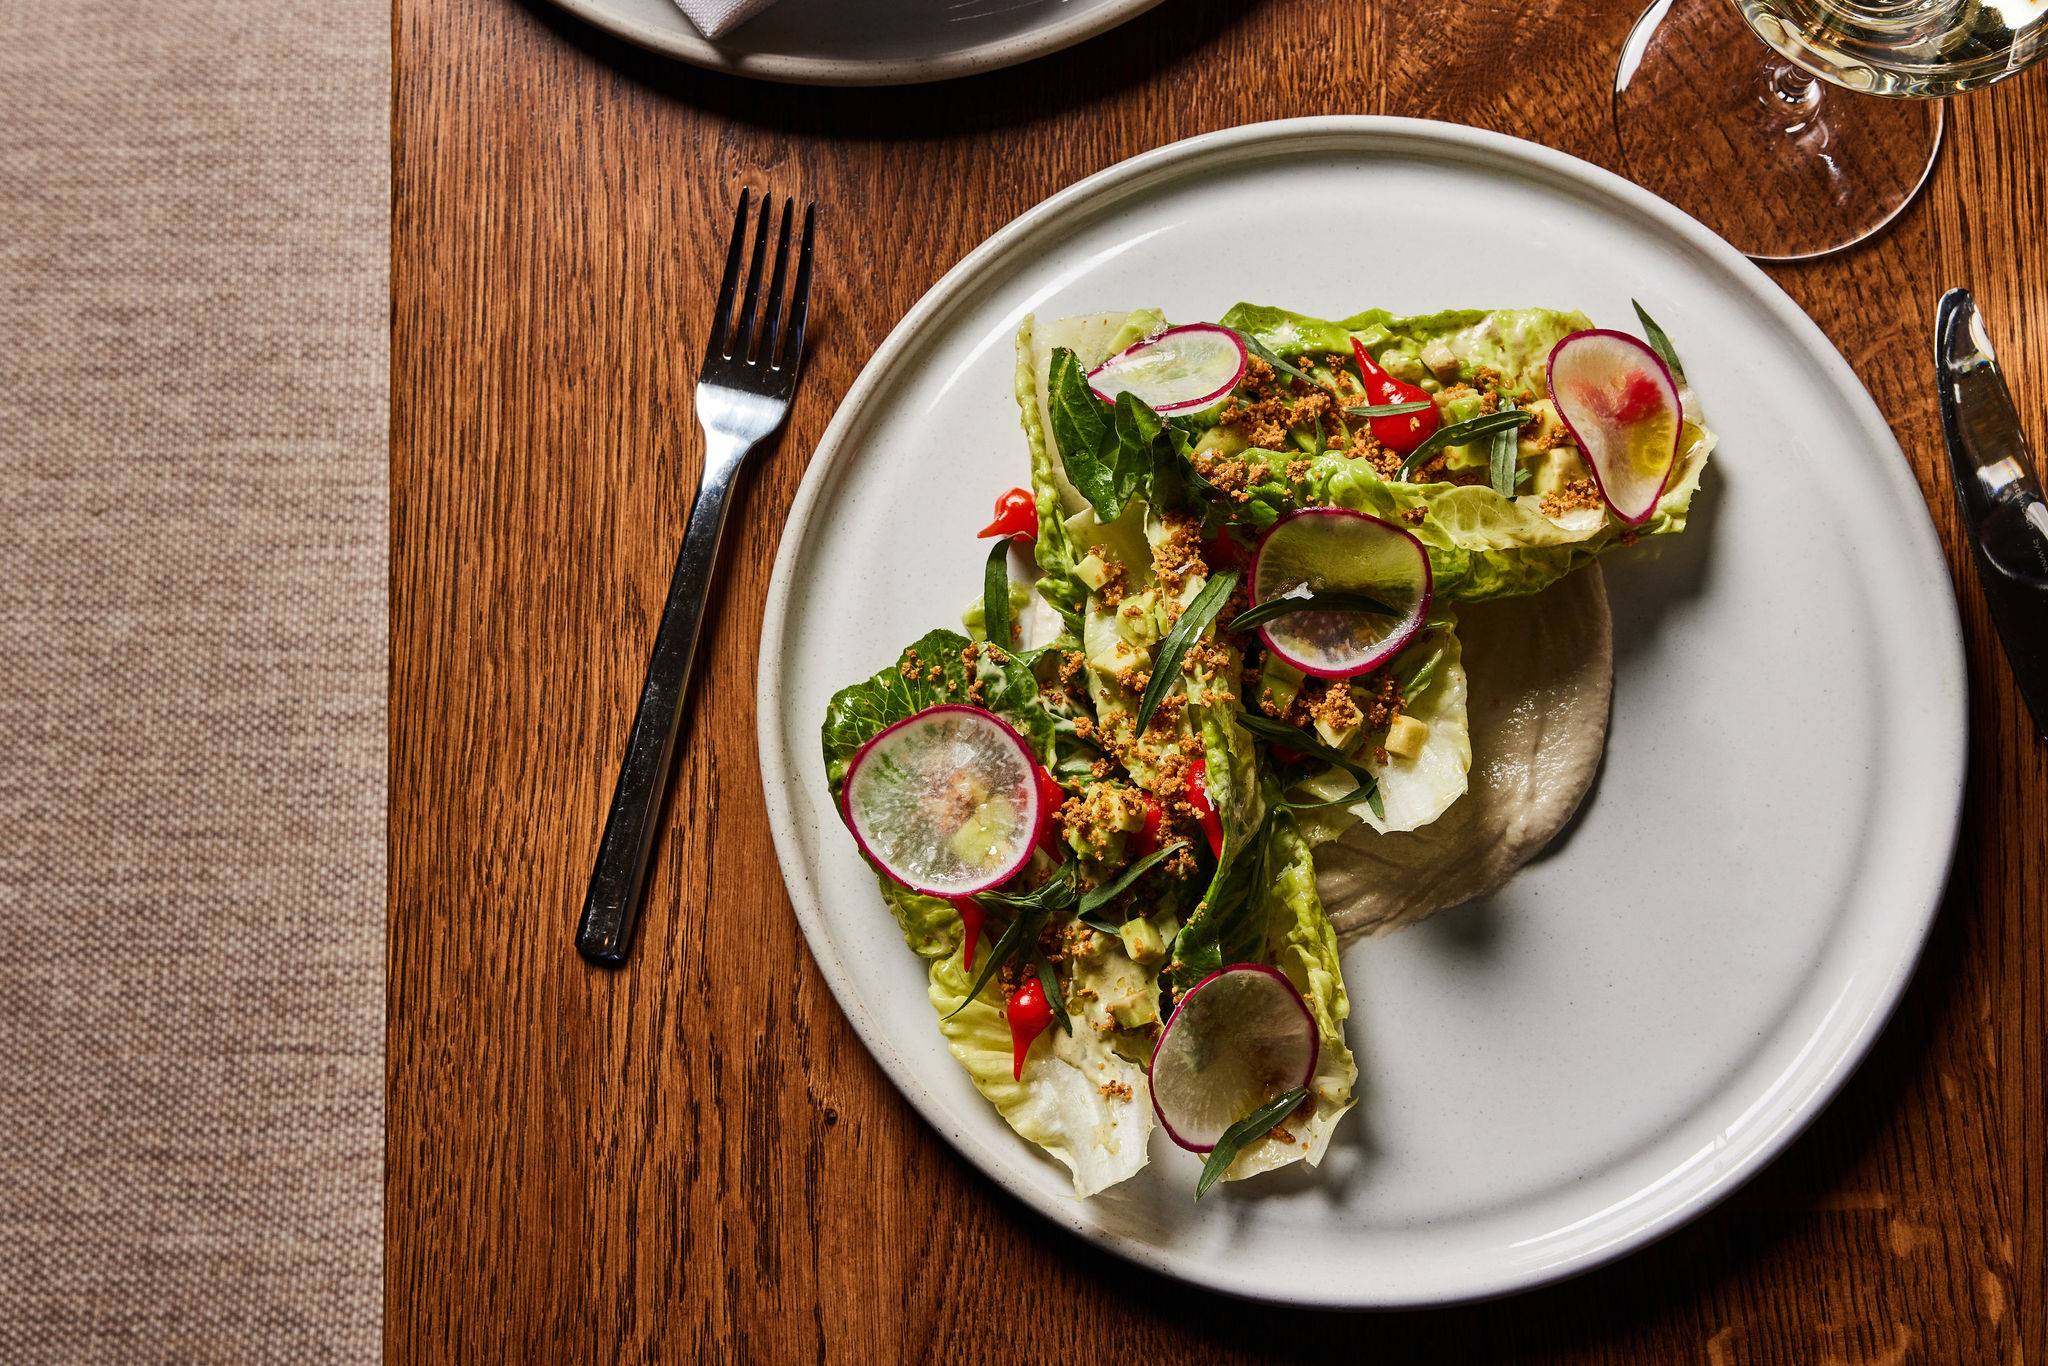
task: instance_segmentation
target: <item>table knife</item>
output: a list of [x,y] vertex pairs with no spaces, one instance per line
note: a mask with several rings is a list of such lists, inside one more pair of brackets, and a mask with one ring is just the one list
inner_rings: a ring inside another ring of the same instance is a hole
[[1981,317],[1968,290],[1950,289],[1939,302],[1935,333],[1935,360],[1943,430],[1957,499],[1991,615],[2038,734],[2048,739],[2048,511],[2015,407]]

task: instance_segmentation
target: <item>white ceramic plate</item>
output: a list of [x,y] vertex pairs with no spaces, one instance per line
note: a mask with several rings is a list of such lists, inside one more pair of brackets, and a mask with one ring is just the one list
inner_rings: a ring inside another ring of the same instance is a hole
[[[1893,1009],[1935,910],[1952,850],[1965,764],[1965,673],[1950,585],[1926,508],[1881,414],[1825,337],[1764,274],[1692,220],[1621,179],[1554,151],[1479,130],[1403,120],[1338,117],[1250,126],[1175,144],[1100,173],[1023,215],[952,270],[893,331],[820,442],[784,531],[763,629],[759,722],[765,788],[781,867],[813,955],[861,1037],[904,1095],[971,1161],[1046,1217],[1149,1267],[1236,1294],[1313,1305],[1386,1306],[1440,1303],[1527,1288],[1605,1262],[1693,1217],[1767,1163],[1834,1094]],[[1157,304],[1176,322],[1215,318],[1240,297],[1323,315],[1523,304],[1582,308],[1600,325],[1634,328],[1630,297],[1640,298],[1672,335],[1720,442],[1686,532],[1606,559],[1615,618],[1616,696],[1604,768],[1576,826],[1500,894],[1345,953],[1361,1095],[1319,1172],[1296,1168],[1191,1200],[1198,1163],[1155,1132],[1149,1168],[1102,1198],[1073,1201],[1066,1172],[1009,1131],[946,1051],[925,996],[925,965],[907,950],[827,798],[817,734],[831,692],[872,673],[976,596],[986,543],[973,539],[1000,490],[1025,481],[1026,455],[1009,392],[1018,320]]]
[[1024,62],[1084,41],[1149,9],[1160,0],[784,0],[715,42],[703,37],[671,0],[556,0],[565,10],[629,42],[711,69],[768,80],[819,85],[899,85],[958,77]]

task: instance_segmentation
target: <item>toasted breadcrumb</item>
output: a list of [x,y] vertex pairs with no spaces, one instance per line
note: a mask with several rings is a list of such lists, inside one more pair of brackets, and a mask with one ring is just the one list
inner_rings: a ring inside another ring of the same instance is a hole
[[1153,568],[1162,586],[1169,595],[1179,595],[1189,577],[1208,573],[1202,553],[1200,518],[1186,513],[1170,511],[1162,515],[1167,533],[1153,549]]
[[1603,506],[1603,501],[1596,482],[1590,476],[1571,480],[1542,499],[1540,507],[1546,516],[1556,518],[1572,511]]

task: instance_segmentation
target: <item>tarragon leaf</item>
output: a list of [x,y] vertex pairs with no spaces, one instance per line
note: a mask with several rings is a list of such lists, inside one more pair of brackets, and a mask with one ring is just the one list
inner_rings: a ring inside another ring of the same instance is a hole
[[[1514,427],[1504,427],[1492,433],[1490,459],[1490,483],[1495,492],[1504,498],[1512,499],[1516,496],[1518,436]],[[1510,402],[1501,412],[1519,412]]]
[[[1371,771],[1338,750],[1324,745],[1296,727],[1277,721],[1247,710],[1237,718],[1239,724],[1256,736],[1309,757],[1316,758],[1342,769],[1355,779],[1374,814],[1385,820],[1383,800]],[[1356,795],[1346,800],[1357,800]]]
[[1072,1025],[1052,966],[1045,954],[1034,942],[1029,947],[1029,954],[1034,971],[1043,993],[1056,1021],[1064,1033],[1072,1034]]
[[[1330,799],[1311,802],[1296,802],[1283,799],[1279,804],[1290,811],[1303,812],[1338,806],[1349,806],[1361,800],[1373,802],[1378,798],[1376,787],[1361,784],[1345,795]],[[1384,810],[1376,806],[1374,811],[1384,819]]]
[[995,943],[959,1005],[943,1018],[950,1019],[978,997],[988,980],[1026,944],[1035,944],[1037,934],[1043,927],[1049,913],[1043,910],[1025,910],[1016,915]]
[[[1128,866],[1115,880],[1082,895],[1076,907],[1078,917],[1086,920],[1126,891],[1143,875],[1173,853],[1187,846],[1188,841],[1181,840],[1161,848]],[[1111,926],[1108,932],[1116,933],[1116,928]],[[1105,927],[1090,921],[1097,928]]]
[[1312,376],[1281,359],[1276,353],[1250,334],[1234,329],[1226,329],[1232,331],[1253,355],[1264,361],[1277,371],[1289,375],[1315,387],[1323,387]]
[[1351,416],[1373,418],[1398,416],[1433,408],[1433,401],[1421,400],[1399,403],[1370,405],[1348,408],[1344,411]]
[[1200,1199],[1229,1168],[1243,1149],[1272,1130],[1307,1098],[1307,1088],[1297,1086],[1229,1127],[1208,1155],[1196,1188],[1196,1200]]
[[996,892],[983,892],[976,894],[976,899],[986,904],[1015,911],[1057,910],[1072,904],[1075,865],[1071,861],[1064,863],[1037,889],[1020,896]]
[[1143,736],[1153,715],[1180,673],[1182,661],[1188,649],[1215,618],[1237,584],[1236,571],[1225,571],[1213,576],[1183,612],[1159,648],[1136,718],[1136,735]]
[[1665,363],[1677,383],[1685,383],[1685,374],[1670,340],[1664,331],[1638,302],[1632,299],[1632,304],[1638,317],[1644,328],[1647,340],[1652,348]]
[[1012,644],[1012,627],[1009,590],[1008,555],[1013,537],[999,537],[986,562],[984,586],[984,626],[988,640],[1007,650]]
[[1438,451],[1448,446],[1464,444],[1471,440],[1505,429],[1516,428],[1531,420],[1531,414],[1520,409],[1484,414],[1440,428],[1404,458],[1399,476],[1406,480],[1414,470],[1424,464]]
[[1254,606],[1231,620],[1224,629],[1230,632],[1242,632],[1279,617],[1308,612],[1361,612],[1393,617],[1405,615],[1401,610],[1360,594],[1334,591],[1326,591],[1297,596],[1280,596]]

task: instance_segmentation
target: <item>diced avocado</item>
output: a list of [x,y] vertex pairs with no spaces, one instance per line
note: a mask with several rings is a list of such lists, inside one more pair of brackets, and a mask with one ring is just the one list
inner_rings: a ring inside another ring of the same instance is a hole
[[1143,828],[1144,809],[1134,792],[1120,784],[1091,782],[1065,809],[1073,812],[1067,842],[1078,855],[1118,864],[1123,860],[1127,834]]
[[1178,916],[1171,905],[1161,906],[1148,918],[1166,949],[1170,949],[1179,932],[1180,924]]
[[1123,924],[1119,932],[1126,954],[1136,963],[1147,965],[1163,960],[1167,948],[1158,930],[1147,920],[1135,918]]
[[1065,842],[1076,855],[1111,864],[1123,862],[1125,838],[1124,833],[1114,830],[1096,829],[1085,835],[1079,826],[1066,835]]
[[1449,398],[1439,397],[1437,402],[1442,424],[1448,426],[1480,416],[1484,397],[1475,391],[1459,392]]
[[1218,425],[1208,429],[1195,441],[1193,449],[1196,454],[1225,458],[1233,457],[1250,448],[1250,442],[1237,428]]
[[1082,1002],[1078,1012],[1092,1025],[1114,1024],[1120,1030],[1136,1030],[1159,1022],[1157,977],[1142,968],[1124,952],[1121,937],[1092,931],[1071,961],[1070,996]]
[[[1013,640],[1010,644],[1021,638],[1024,614],[1031,603],[1032,595],[1030,586],[1022,582],[1012,581],[1009,593]],[[987,637],[984,601],[977,599],[962,615],[963,625],[971,639],[984,641]]]
[[1384,747],[1388,753],[1406,759],[1416,758],[1422,751],[1428,737],[1428,724],[1412,716],[1404,714],[1395,718],[1391,724],[1384,742]]
[[948,843],[962,862],[971,866],[986,866],[997,862],[1000,843],[1015,830],[1015,806],[1008,797],[992,796],[977,808],[975,814],[955,830]]
[[1538,447],[1547,444],[1554,445],[1561,441],[1570,442],[1570,434],[1551,399],[1543,398],[1531,401],[1523,407],[1532,415],[1533,420],[1518,429],[1518,444],[1523,455],[1536,453]]
[[1281,713],[1291,706],[1305,678],[1303,673],[1269,651],[1262,666],[1260,682],[1260,701]]
[[1116,611],[1104,608],[1090,611],[1083,622],[1083,643],[1085,656],[1090,667],[1103,675],[1114,676],[1127,667],[1143,667],[1150,658],[1145,651],[1134,649],[1122,637],[1118,629]]
[[1419,384],[1426,380],[1434,378],[1420,359],[1400,349],[1390,348],[1381,353],[1377,359],[1382,368],[1394,378],[1413,384]]
[[1420,352],[1420,359],[1441,382],[1454,383],[1460,376],[1460,367],[1456,355],[1440,336],[1425,342]]
[[1144,824],[1144,807],[1134,790],[1118,784],[1101,783],[1087,785],[1080,799],[1090,810],[1096,823],[1106,828],[1129,832],[1140,830]]
[[[1444,448],[1446,470],[1460,470],[1489,467],[1491,458],[1491,440],[1481,440],[1465,445]],[[1480,416],[1483,397],[1475,392],[1467,392],[1448,399],[1438,399],[1438,405],[1442,426],[1448,426]]]
[[1346,752],[1358,736],[1362,723],[1362,716],[1341,729],[1334,728],[1323,718],[1319,716],[1315,719],[1315,731],[1325,744],[1332,748]]
[[1110,1012],[1119,1027],[1128,1030],[1159,1022],[1156,993],[1141,993],[1116,1000],[1110,1007]]
[[1116,521],[1105,524],[1099,521],[1089,508],[1067,519],[1066,523],[1073,545],[1087,553],[1101,547],[1105,564],[1120,563],[1125,569],[1125,581],[1131,591],[1140,590],[1153,580],[1151,548],[1144,531],[1147,506],[1143,498],[1133,498]]
[[1116,611],[1117,634],[1128,644],[1142,650],[1148,650],[1160,637],[1153,608],[1157,597],[1156,591],[1148,590],[1143,594],[1127,599]]
[[1579,452],[1573,446],[1558,446],[1536,457],[1533,468],[1532,492],[1540,497],[1556,492],[1573,480],[1588,477],[1590,472]]
[[1074,567],[1075,576],[1088,586],[1091,591],[1100,591],[1108,581],[1108,567],[1099,556],[1091,552],[1083,557]]

